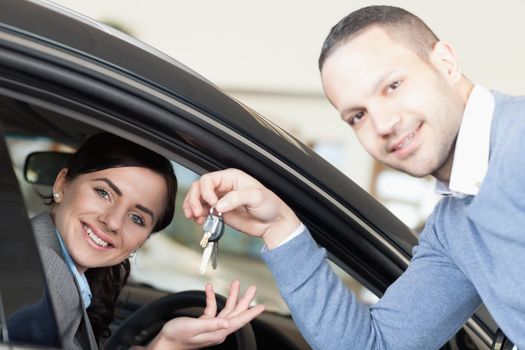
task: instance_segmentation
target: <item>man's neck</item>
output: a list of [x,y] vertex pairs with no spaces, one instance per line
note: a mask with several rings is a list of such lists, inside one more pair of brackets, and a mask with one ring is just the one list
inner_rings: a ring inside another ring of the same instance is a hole
[[436,170],[432,175],[436,180],[447,183],[450,181],[452,166],[454,155],[455,141],[451,148],[451,151],[445,161],[440,168]]
[[[456,133],[456,138],[451,146],[450,151],[446,159],[443,163],[435,172],[431,174],[436,180],[448,183],[450,180],[454,156],[454,152],[456,145],[457,135],[459,132],[459,127]],[[465,76],[461,76],[463,77],[457,82],[456,88],[463,103],[463,113],[470,95],[474,86]],[[464,117],[461,115],[461,119]],[[461,120],[459,124],[461,126]]]

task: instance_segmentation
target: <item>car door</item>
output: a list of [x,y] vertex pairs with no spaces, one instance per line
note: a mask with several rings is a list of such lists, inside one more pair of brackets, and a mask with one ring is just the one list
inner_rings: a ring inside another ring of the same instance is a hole
[[60,348],[61,344],[52,303],[46,288],[46,281],[43,271],[40,258],[17,179],[15,175],[2,128],[0,123],[0,228],[0,293],[0,348],[10,348],[10,344],[24,344],[23,348],[36,349],[41,347]]

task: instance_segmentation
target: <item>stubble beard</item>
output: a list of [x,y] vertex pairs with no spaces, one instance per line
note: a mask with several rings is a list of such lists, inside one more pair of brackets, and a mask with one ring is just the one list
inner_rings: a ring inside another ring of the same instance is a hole
[[447,181],[449,180],[453,157],[456,140],[454,137],[450,144],[444,144],[436,145],[437,149],[435,147],[431,153],[426,152],[426,155],[414,156],[408,164],[389,164],[387,161],[382,163],[389,167],[416,178],[422,178],[428,176],[432,176],[441,181]]
[[431,175],[435,178],[440,181],[448,182],[450,179],[451,172],[454,155],[454,151],[456,143],[457,135],[453,140],[451,144],[448,148],[448,152],[444,153],[443,151],[444,155],[440,161],[438,166],[432,171]]

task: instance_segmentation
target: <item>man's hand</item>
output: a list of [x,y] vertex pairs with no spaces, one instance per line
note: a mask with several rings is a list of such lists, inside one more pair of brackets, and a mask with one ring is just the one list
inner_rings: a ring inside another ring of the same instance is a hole
[[[222,343],[228,335],[236,331],[263,312],[265,308],[262,304],[250,308],[250,304],[255,296],[256,290],[255,286],[249,287],[242,298],[238,300],[240,289],[240,284],[237,280],[232,283],[225,307],[218,315],[215,294],[211,285],[206,285],[206,307],[202,316],[198,318],[184,317],[178,317],[167,322],[154,340],[147,348],[149,350],[164,350],[197,349]],[[143,349],[140,346],[133,349]]]
[[206,174],[192,184],[185,198],[183,205],[184,214],[188,219],[192,219],[199,224],[203,223],[210,207],[215,205],[216,209],[222,213],[226,223],[236,229],[253,236],[261,237],[269,249],[275,248],[290,234],[299,227],[300,221],[293,212],[282,200],[256,180],[240,170],[234,169],[228,169]]

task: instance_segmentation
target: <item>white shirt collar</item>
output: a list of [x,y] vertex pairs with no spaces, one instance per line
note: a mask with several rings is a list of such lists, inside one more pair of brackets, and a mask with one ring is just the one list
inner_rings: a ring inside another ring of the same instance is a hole
[[456,143],[450,179],[449,183],[438,181],[436,185],[436,192],[440,194],[460,197],[477,194],[488,168],[490,145],[490,137],[491,125],[495,104],[494,97],[490,91],[479,85],[475,85],[470,94],[466,105]]

